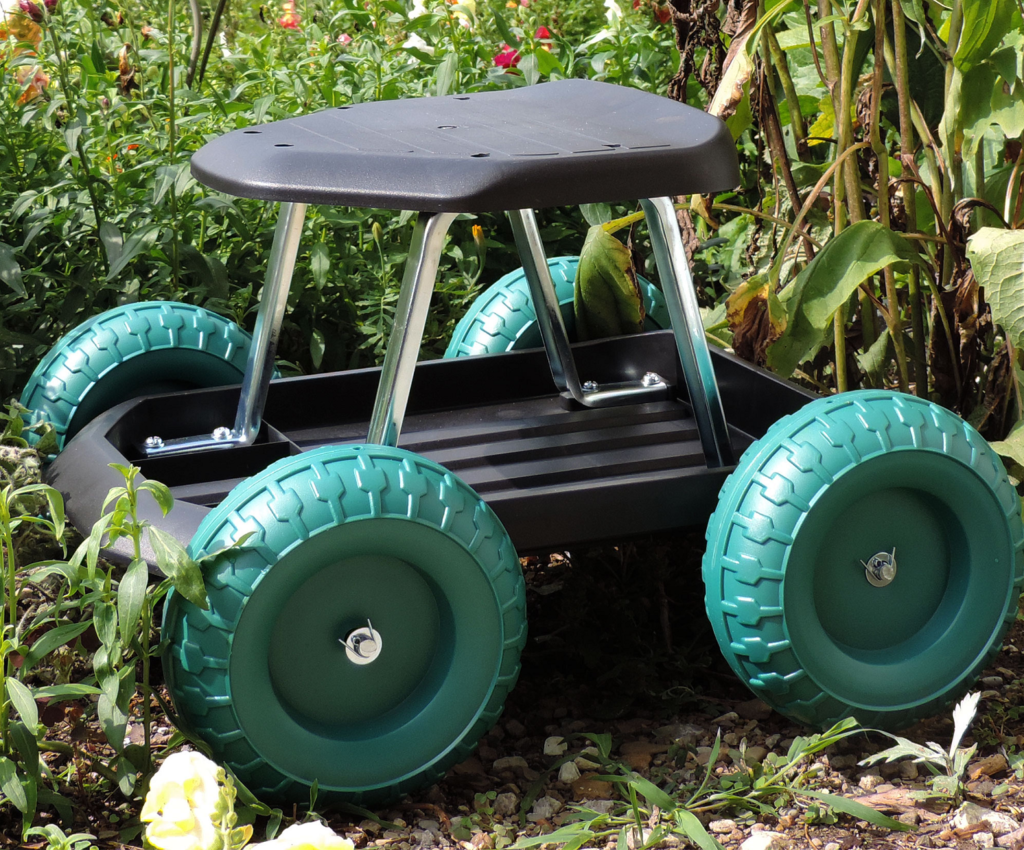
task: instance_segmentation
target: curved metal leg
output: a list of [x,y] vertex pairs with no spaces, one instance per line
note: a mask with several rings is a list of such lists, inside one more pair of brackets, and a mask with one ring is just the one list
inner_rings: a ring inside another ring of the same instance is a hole
[[421,213],[415,226],[396,311],[368,433],[367,443],[396,446],[403,421],[446,233],[457,216],[452,213]]
[[647,220],[655,256],[684,374],[708,467],[712,468],[730,465],[733,461],[728,429],[687,260],[671,200],[666,197],[641,200]]

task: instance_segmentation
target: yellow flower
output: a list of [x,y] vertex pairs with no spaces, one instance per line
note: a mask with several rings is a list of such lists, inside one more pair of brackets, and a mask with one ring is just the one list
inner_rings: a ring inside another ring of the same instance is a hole
[[353,842],[342,838],[319,821],[293,825],[285,830],[274,840],[259,844],[257,850],[354,850]]
[[233,813],[233,800],[222,784],[227,779],[224,771],[199,752],[177,752],[168,757],[153,778],[140,817],[146,823],[145,838],[148,845],[159,850],[225,850],[224,831],[226,816]]
[[[12,37],[18,43],[30,45],[34,48],[38,49],[42,39],[41,27],[21,7],[20,0],[0,0],[0,41],[5,41]],[[16,54],[23,51],[16,49]]]

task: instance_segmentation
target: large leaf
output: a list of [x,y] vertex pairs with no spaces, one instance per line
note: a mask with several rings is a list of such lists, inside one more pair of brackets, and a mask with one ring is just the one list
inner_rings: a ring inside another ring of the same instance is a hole
[[574,302],[577,337],[581,340],[589,340],[640,332],[643,328],[644,314],[643,300],[638,286],[630,252],[619,240],[601,226],[590,227],[580,256],[575,283]]
[[983,228],[969,240],[967,254],[979,285],[984,287],[986,299],[991,307],[993,320],[1001,326],[1011,344],[1018,348],[1024,347],[1024,231],[1012,231],[995,228]]
[[29,807],[29,802],[24,788],[18,776],[14,762],[5,757],[0,757],[0,790],[20,811],[25,812]]
[[918,251],[906,238],[874,221],[862,221],[851,226],[827,244],[798,276],[794,283],[781,293],[780,300],[785,308],[788,321],[782,336],[767,350],[767,364],[784,377],[789,377],[800,363],[814,356],[830,336],[833,317],[847,302],[862,282],[889,266],[908,263],[925,264]]
[[28,688],[22,682],[10,677],[6,682],[10,699],[27,727],[34,728],[38,723],[38,713],[34,698]]
[[159,569],[171,580],[176,592],[205,611],[209,606],[201,569],[176,539],[166,532],[151,526],[149,530],[149,541],[154,551]]
[[870,806],[845,797],[806,789],[800,789],[795,792],[801,796],[810,797],[824,802],[837,811],[878,826],[897,831],[908,831],[915,828],[886,816]]
[[62,625],[48,631],[35,642],[23,659],[22,670],[24,674],[43,658],[57,648],[73,640],[83,633],[90,627],[91,623],[87,621],[79,623]]
[[137,623],[142,611],[148,584],[148,566],[144,560],[139,559],[132,561],[119,584],[117,592],[117,599],[118,621],[121,632],[122,641],[126,646],[134,635]]
[[27,294],[22,279],[22,272],[19,264],[14,257],[14,249],[6,244],[0,242],[0,278],[16,295],[26,298]]
[[685,809],[677,809],[674,813],[677,825],[676,832],[684,835],[696,846],[704,850],[722,850],[722,845],[708,833],[703,825],[694,814]]
[[961,38],[954,57],[954,64],[964,72],[990,56],[999,46],[1003,40],[1011,31],[1014,14],[1018,8],[1016,0],[976,0],[963,3],[964,18]]

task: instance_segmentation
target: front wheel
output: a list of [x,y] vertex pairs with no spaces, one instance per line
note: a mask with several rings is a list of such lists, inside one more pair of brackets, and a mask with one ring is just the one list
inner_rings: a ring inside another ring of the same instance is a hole
[[707,610],[723,653],[737,675],[774,708],[799,721],[823,728],[852,714],[864,725],[896,729],[938,712],[965,692],[997,651],[1016,614],[1024,573],[1024,535],[1020,502],[997,455],[971,426],[941,407],[908,395],[864,390],[819,400],[777,423],[765,437],[750,447],[725,485],[707,531],[708,548],[703,563]]
[[525,641],[525,587],[516,552],[496,515],[470,488],[438,464],[401,449],[372,446],[319,448],[278,462],[234,489],[203,521],[189,548],[193,558],[224,547],[251,531],[252,540],[222,556],[206,574],[210,608],[205,612],[172,592],[165,607],[164,634],[169,646],[164,662],[168,685],[181,718],[260,799],[282,803],[306,803],[315,781],[322,803],[337,799],[374,806],[440,779],[448,767],[465,759],[498,718],[519,671],[519,657]]

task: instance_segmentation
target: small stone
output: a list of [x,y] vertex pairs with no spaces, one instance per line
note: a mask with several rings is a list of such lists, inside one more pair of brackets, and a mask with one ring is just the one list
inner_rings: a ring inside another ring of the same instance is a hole
[[582,756],[579,756],[574,759],[574,763],[578,769],[582,771],[587,770],[595,770],[599,768],[600,764],[592,761]]
[[824,845],[823,850],[842,850],[841,845],[836,842],[830,842]]
[[918,812],[914,811],[908,811],[898,815],[897,818],[900,822],[913,826],[918,824],[920,820],[920,816]]
[[527,820],[533,822],[537,822],[541,820],[549,820],[563,808],[563,804],[558,800],[550,796],[545,796],[538,799],[534,804],[532,811],[527,816]]
[[613,800],[598,800],[588,800],[586,807],[591,810],[600,814],[611,814],[615,804]]
[[694,745],[697,739],[704,731],[704,729],[693,724],[685,724],[678,723],[657,728],[655,734],[663,740],[669,740],[681,746],[690,746]]
[[882,777],[876,772],[869,772],[861,775],[857,781],[859,787],[863,790],[869,792],[875,791],[884,781]]
[[899,766],[899,775],[902,779],[910,781],[917,779],[919,776],[919,771],[917,765],[912,762],[901,762]]
[[738,714],[734,711],[730,711],[720,716],[711,721],[712,726],[733,727],[740,718]]
[[382,828],[380,824],[374,821],[366,819],[358,824],[358,828],[364,832],[370,834],[377,834]]
[[772,708],[760,699],[752,699],[736,705],[735,710],[739,717],[748,720],[763,720],[768,718],[772,712]]
[[436,832],[440,830],[439,822],[427,819],[416,822],[418,827],[423,830],[432,831]]
[[623,761],[635,770],[644,770],[651,764],[653,754],[667,752],[669,745],[662,743],[652,743],[644,741],[633,741],[622,744],[620,751]]
[[987,688],[1001,688],[1004,684],[1003,678],[999,676],[986,676],[988,677],[983,677],[979,680],[980,684]]
[[770,750],[775,748],[780,741],[781,737],[778,733],[776,733],[769,736],[764,742],[764,746]]
[[[706,765],[709,763],[713,747],[697,747],[695,758],[699,764]],[[718,756],[719,760],[725,759],[726,755],[720,748]]]
[[784,846],[785,840],[781,834],[766,830],[754,833],[740,845],[740,850],[769,850]]
[[1001,836],[1014,831],[1020,826],[1014,818],[1006,814],[982,807],[970,802],[965,802],[957,811],[953,818],[952,825],[954,829],[961,830],[984,822],[995,836]]
[[429,831],[413,829],[410,834],[414,841],[417,847],[433,846],[437,840],[437,836],[433,833]]
[[504,792],[497,795],[493,804],[494,813],[502,817],[507,817],[514,814],[517,810],[519,805],[519,799],[514,793],[508,792]]
[[735,821],[726,819],[711,821],[708,825],[709,831],[716,834],[726,834],[730,833],[738,827]]
[[558,775],[558,780],[563,783],[570,784],[580,778],[581,774],[579,769],[574,762],[566,762],[560,767]]
[[550,736],[544,741],[543,748],[543,753],[545,756],[558,757],[562,755],[566,752],[567,746],[564,741],[564,738],[560,736]]
[[645,828],[639,830],[634,826],[627,830],[627,847],[631,850],[636,850],[646,844],[651,834],[652,830]]
[[722,740],[724,744],[730,747],[734,747],[739,744],[740,738],[738,734],[734,732],[729,732],[723,736]]
[[606,799],[611,797],[614,791],[612,783],[594,778],[594,774],[584,775],[579,779],[572,783],[573,793],[577,799]]
[[995,842],[994,835],[990,832],[978,832],[971,836],[972,840],[980,847],[987,848],[991,848],[995,846]]
[[496,771],[509,770],[523,770],[528,768],[528,764],[524,758],[520,756],[511,756],[498,759],[492,764],[492,769]]
[[504,728],[507,733],[514,738],[520,738],[525,734],[526,730],[525,726],[517,720],[513,718],[510,718],[504,722]]

